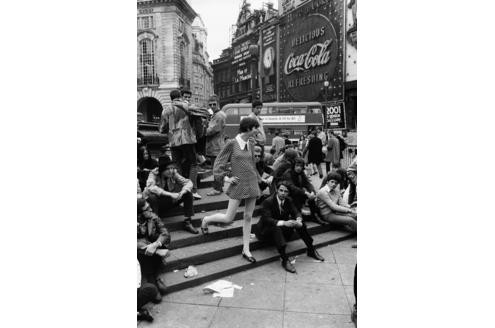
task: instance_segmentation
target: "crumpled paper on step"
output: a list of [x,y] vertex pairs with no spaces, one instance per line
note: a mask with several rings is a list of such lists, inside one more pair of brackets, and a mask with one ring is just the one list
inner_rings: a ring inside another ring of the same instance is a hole
[[198,273],[197,269],[194,266],[190,265],[186,270],[185,274],[184,272],[184,277],[186,278],[193,277],[199,274]]
[[203,290],[204,293],[213,293],[213,297],[233,297],[234,295],[234,289],[242,289],[242,287],[234,284],[232,282],[225,280],[219,280],[217,281],[204,287]]

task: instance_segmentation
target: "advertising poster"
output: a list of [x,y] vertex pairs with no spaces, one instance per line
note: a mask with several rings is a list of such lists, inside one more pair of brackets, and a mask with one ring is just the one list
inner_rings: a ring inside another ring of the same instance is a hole
[[262,81],[262,100],[266,102],[272,102],[276,101],[276,39],[276,34],[277,32],[275,24],[261,31],[262,50],[261,51],[261,68],[260,72]]
[[[314,0],[297,8],[281,18],[280,29],[280,57],[279,62],[280,94],[280,101],[286,102],[297,101],[336,101],[344,99],[344,56],[345,40],[344,36],[345,30],[344,24],[345,0]],[[329,82],[328,89],[324,90],[324,80]]]
[[341,102],[333,102],[328,104],[325,109],[325,115],[326,113],[325,122],[326,122],[325,127],[328,129],[337,130],[346,128],[345,119],[345,106],[343,101]]

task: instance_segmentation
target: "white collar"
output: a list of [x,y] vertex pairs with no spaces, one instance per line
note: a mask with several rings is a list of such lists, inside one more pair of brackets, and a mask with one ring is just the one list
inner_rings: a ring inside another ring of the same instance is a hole
[[[240,150],[244,150],[246,146],[248,143],[249,142],[245,141],[242,139],[240,134],[238,134],[235,139],[238,143],[240,148],[242,149]],[[249,150],[249,145],[248,148]]]
[[277,202],[278,200],[279,207],[283,206],[282,205],[282,201],[278,198],[280,197],[276,196]]

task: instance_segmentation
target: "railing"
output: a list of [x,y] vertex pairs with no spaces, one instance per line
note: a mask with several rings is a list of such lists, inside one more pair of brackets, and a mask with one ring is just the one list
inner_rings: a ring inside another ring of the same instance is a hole
[[146,76],[143,78],[137,78],[137,85],[139,86],[158,85],[159,85],[159,79],[157,75],[153,75],[155,76]]

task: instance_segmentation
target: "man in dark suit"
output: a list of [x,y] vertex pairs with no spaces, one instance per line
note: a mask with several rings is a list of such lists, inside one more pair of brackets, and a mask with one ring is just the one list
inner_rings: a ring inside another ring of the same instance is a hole
[[257,224],[256,234],[258,239],[266,241],[270,241],[274,242],[280,254],[283,266],[285,270],[292,273],[296,272],[295,268],[290,262],[286,253],[286,240],[290,238],[294,231],[297,231],[300,237],[307,246],[307,255],[320,261],[324,261],[324,259],[316,250],[313,245],[313,240],[307,230],[305,223],[303,223],[301,215],[294,205],[291,199],[287,197],[289,193],[288,182],[284,181],[279,181],[276,186],[276,193],[275,193],[262,202],[261,217]]

